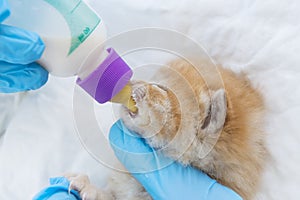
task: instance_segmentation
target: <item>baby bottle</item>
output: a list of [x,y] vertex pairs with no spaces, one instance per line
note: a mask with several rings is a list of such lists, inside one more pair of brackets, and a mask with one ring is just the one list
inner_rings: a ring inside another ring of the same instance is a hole
[[132,71],[129,67],[116,52],[113,48],[105,49],[104,43],[106,39],[106,31],[104,23],[98,15],[82,0],[8,0],[11,12],[10,16],[4,23],[35,32],[40,35],[45,44],[45,50],[41,58],[38,62],[40,64],[53,75],[63,77],[78,76],[77,83],[97,101],[100,103],[104,103],[110,100],[114,102],[121,103],[128,107],[131,111],[136,111],[133,100],[131,96],[131,88],[128,83],[132,75]]

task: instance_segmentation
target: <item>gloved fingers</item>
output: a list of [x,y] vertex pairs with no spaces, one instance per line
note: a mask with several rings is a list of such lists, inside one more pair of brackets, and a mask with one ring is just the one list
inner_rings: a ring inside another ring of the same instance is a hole
[[15,64],[8,63],[1,61],[0,62],[0,92],[6,93],[10,93],[23,91],[30,90],[34,90],[39,88],[47,82],[48,78],[48,72],[42,67],[39,64],[35,63],[31,63],[27,65]]
[[81,200],[80,196],[78,192],[74,190],[68,191],[69,187],[69,183],[70,184],[68,179],[64,177],[56,177],[54,178],[50,178],[50,186],[46,187],[33,197],[33,200],[58,200],[62,199],[67,200]]
[[160,150],[156,150],[152,148],[147,144],[145,140],[134,133],[129,131],[120,120],[113,125],[110,131],[109,137],[110,143],[117,157],[122,163],[129,172],[134,173],[145,173],[158,170],[168,165],[173,162],[171,159],[167,158],[161,154]]
[[192,200],[201,199],[205,199],[206,196],[209,189],[216,181],[212,179],[202,172],[192,167],[188,166],[186,167],[177,162],[173,162],[172,164],[168,166],[157,171],[144,174],[132,174],[143,186],[151,196],[155,199],[187,199]]
[[41,39],[36,33],[24,30],[19,28],[6,25],[0,23],[0,60],[10,63],[21,64],[28,64],[33,62],[39,59],[44,51],[45,45]]
[[9,7],[7,1],[5,0],[0,0],[0,23],[10,15]]
[[146,173],[140,173],[132,174],[143,186],[153,199],[170,199],[179,200],[183,199],[196,200],[201,199],[214,200],[218,199],[231,200],[241,200],[240,196],[230,189],[217,183],[216,180],[212,179],[207,175],[201,171],[190,166],[184,166],[177,162],[173,162],[173,163],[157,171]]

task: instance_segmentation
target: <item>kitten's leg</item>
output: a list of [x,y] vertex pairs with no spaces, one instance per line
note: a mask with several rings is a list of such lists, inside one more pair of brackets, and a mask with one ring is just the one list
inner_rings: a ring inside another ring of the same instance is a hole
[[150,196],[144,189],[130,174],[126,173],[115,172],[110,179],[108,184],[105,190],[98,189],[94,186],[90,184],[89,178],[85,175],[78,175],[74,174],[66,175],[70,182],[70,188],[78,191],[83,200],[153,200]]

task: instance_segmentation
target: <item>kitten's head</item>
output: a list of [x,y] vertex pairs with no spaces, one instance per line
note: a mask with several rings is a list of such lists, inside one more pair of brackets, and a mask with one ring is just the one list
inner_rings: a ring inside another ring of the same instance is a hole
[[[201,134],[205,136],[209,134],[215,134],[223,127],[226,115],[226,102],[225,91],[222,89],[210,92],[207,91],[198,93],[197,102],[193,101],[191,97],[184,97],[184,103],[177,98],[183,94],[174,94],[170,89],[160,85],[137,81],[139,82],[132,82],[132,95],[137,105],[138,111],[135,113],[130,112],[127,108],[123,107],[121,112],[121,116],[125,124],[129,129],[142,135],[143,137],[148,138],[155,136],[156,144],[151,144],[158,147],[162,146],[176,135],[180,129],[181,132],[185,132],[186,137],[188,132],[195,135]],[[180,108],[180,103],[184,108],[185,109]],[[196,106],[200,109],[195,109]],[[193,104],[199,104],[199,106]]]

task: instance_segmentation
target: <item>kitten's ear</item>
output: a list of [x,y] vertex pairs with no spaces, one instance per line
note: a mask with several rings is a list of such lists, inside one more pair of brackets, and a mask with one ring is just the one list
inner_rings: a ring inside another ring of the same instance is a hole
[[208,111],[204,121],[201,128],[205,133],[210,134],[215,134],[219,132],[222,129],[225,122],[227,110],[227,104],[225,90],[223,89],[218,89],[220,90],[210,92],[210,101]]

